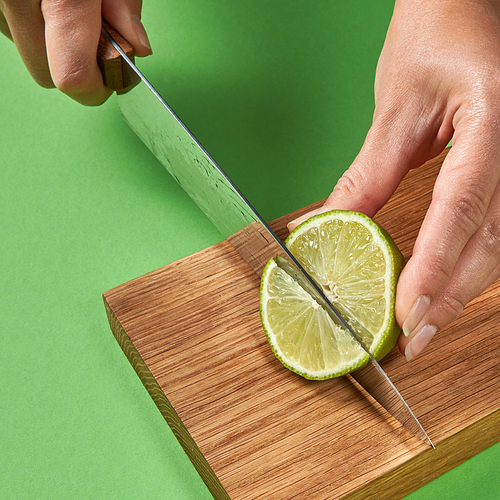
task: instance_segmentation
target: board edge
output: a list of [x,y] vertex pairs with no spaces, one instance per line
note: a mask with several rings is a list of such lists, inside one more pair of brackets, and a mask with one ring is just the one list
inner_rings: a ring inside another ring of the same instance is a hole
[[103,297],[106,313],[111,330],[120,347],[139,378],[184,451],[214,498],[218,500],[230,500],[229,496],[219,479],[202,453],[153,375],[118,319],[107,300],[104,292]]
[[494,445],[500,442],[500,409],[496,409],[479,420],[466,427],[437,444],[435,449],[428,448],[413,458],[390,471],[344,496],[341,500],[366,500],[375,499],[398,500],[410,494]]

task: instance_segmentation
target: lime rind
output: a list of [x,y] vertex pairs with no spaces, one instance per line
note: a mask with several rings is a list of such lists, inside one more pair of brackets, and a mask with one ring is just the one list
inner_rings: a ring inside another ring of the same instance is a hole
[[[290,234],[285,243],[302,265],[322,286],[326,286],[325,295],[345,292],[339,289],[330,290],[327,278],[338,264],[335,260],[341,258],[341,268],[345,261],[350,260],[340,281],[344,284],[356,306],[354,311],[348,302],[333,303],[379,361],[394,347],[401,332],[394,315],[395,292],[397,280],[404,265],[404,258],[389,234],[366,215],[356,212],[333,210],[313,217],[302,223]],[[271,259],[267,264],[262,275],[260,302],[261,319],[266,336],[273,352],[283,365],[292,371],[308,379],[320,380],[340,376],[360,368],[368,362],[369,358],[347,331],[334,324],[329,316],[308,293]],[[295,302],[288,302],[278,293],[275,298],[270,288],[275,281],[282,279],[284,289],[296,295]],[[367,287],[371,289],[378,286],[381,291],[377,303],[370,303],[371,297],[363,297]],[[382,277],[377,285],[374,267],[379,260],[385,262]],[[375,320],[369,309],[379,311],[383,309],[383,317]],[[287,325],[278,323],[287,313],[289,317]],[[373,262],[365,259],[372,259],[374,248],[379,253]],[[308,338],[301,337],[301,332],[307,332]],[[363,245],[367,247],[366,254]]]
[[[382,323],[386,336],[377,340],[380,332],[373,332],[375,345],[369,345],[365,342],[372,355],[378,360],[382,359],[394,346],[400,334],[400,329],[396,321],[394,313],[396,284],[405,262],[402,254],[390,235],[378,224],[369,217],[360,212],[339,210],[333,210],[312,217],[295,228],[285,241],[285,245],[294,253],[292,249],[296,239],[310,228],[315,228],[329,220],[335,220],[343,223],[358,222],[368,229],[374,241],[379,247],[383,253],[386,264],[385,282],[391,285],[385,287],[384,299],[387,305]],[[354,327],[351,323],[355,317],[355,311],[346,311],[341,304],[334,304],[338,307],[346,320]],[[307,263],[303,263],[300,258],[296,256],[306,270],[311,273],[314,278],[318,280],[313,269],[307,267]]]
[[[307,379],[314,380],[323,380],[343,375],[353,371],[367,364],[369,358],[345,329],[333,323],[332,319],[310,295],[282,269],[277,265],[274,259],[270,259],[264,268],[261,285],[260,308],[261,319],[264,331],[270,346],[277,359],[288,369]],[[300,331],[306,330],[305,325],[315,321],[318,326],[314,329],[317,334],[324,337],[328,336],[332,337],[321,342],[323,352],[317,353],[306,351],[301,353],[301,347]],[[339,343],[350,346],[347,350],[351,353],[356,350],[358,354],[347,362],[340,361],[341,370],[325,369],[324,358],[331,358],[336,354],[340,359],[346,354],[339,350],[335,350]],[[290,313],[289,318],[285,315],[280,324],[276,324],[272,328],[269,319],[273,316],[269,306],[275,300],[282,300],[281,310],[293,309],[294,313]],[[277,276],[285,283],[289,293],[286,299],[273,297],[273,293],[269,286],[269,281],[276,280]],[[319,360],[315,370],[304,370],[304,357],[309,358],[316,356]],[[295,322],[297,327],[293,329],[288,342],[283,339],[283,331],[290,326],[290,322]],[[296,307],[289,308],[290,302],[295,301],[300,303],[299,312]],[[287,351],[287,345],[294,347],[294,352]],[[324,352],[325,349],[332,352]],[[342,342],[337,341],[342,338]]]

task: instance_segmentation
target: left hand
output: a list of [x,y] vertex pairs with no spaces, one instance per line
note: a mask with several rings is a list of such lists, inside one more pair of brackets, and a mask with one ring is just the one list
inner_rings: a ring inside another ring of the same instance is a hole
[[372,126],[358,156],[339,182],[323,207],[291,223],[289,229],[312,215],[335,208],[360,211],[371,217],[387,202],[405,175],[442,151],[453,136],[453,147],[445,159],[433,191],[433,198],[415,243],[412,256],[401,273],[397,287],[395,313],[404,333],[399,340],[399,348],[409,361],[422,351],[434,335],[455,319],[466,304],[500,277],[500,60],[500,2],[485,0],[397,0],[385,43],[378,64],[375,85],[375,112]]

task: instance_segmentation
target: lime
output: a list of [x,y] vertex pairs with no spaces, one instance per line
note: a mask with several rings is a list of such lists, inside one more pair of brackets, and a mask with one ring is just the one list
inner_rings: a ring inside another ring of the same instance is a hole
[[[335,210],[311,217],[293,230],[284,244],[322,289],[327,297],[377,360],[386,355],[394,346],[400,334],[400,329],[395,319],[394,311],[396,283],[404,264],[404,258],[389,234],[369,217],[358,212]],[[367,364],[370,358],[343,326],[337,325],[323,308],[306,290],[272,259],[267,264],[262,275],[260,294],[260,308],[262,324],[272,350],[284,366],[307,379],[320,380],[340,376],[353,371]]]

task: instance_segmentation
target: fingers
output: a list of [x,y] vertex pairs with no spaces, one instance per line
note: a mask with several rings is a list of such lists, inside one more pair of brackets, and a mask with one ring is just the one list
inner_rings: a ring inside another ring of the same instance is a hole
[[[411,142],[408,136],[393,129],[392,136],[401,138],[401,144],[391,143],[383,133],[385,127],[377,128],[375,122],[359,156],[338,184],[324,206],[291,223],[289,229],[312,215],[334,208],[357,210],[372,216],[389,198],[406,172],[437,153],[449,139],[449,132],[455,126],[454,146],[446,158],[434,188],[433,198],[414,247],[413,254],[400,275],[396,297],[396,317],[404,332],[399,343],[400,349],[410,361],[419,354],[436,334],[458,316],[467,303],[500,277],[500,189],[500,146],[497,140],[500,124],[496,118],[483,110],[497,108],[494,102],[487,106],[451,107],[442,114],[442,122],[431,128],[434,141],[430,140],[427,150],[420,145],[418,153],[404,145]],[[413,133],[417,146],[422,135]]]
[[138,0],[71,0],[26,0],[22,2],[15,0],[0,0],[0,7],[4,16],[0,15],[0,30],[14,41],[27,68],[37,83],[44,87],[56,87],[73,99],[85,105],[100,105],[111,95],[112,91],[104,86],[101,73],[97,63],[96,57],[103,15],[114,28],[118,31],[132,44],[137,55],[144,56],[151,54],[148,38],[140,20],[142,1]]
[[314,215],[335,209],[359,211],[371,217],[385,204],[409,169],[409,163],[406,155],[401,155],[398,148],[385,147],[384,142],[391,140],[387,137],[378,143],[376,137],[386,131],[378,131],[374,125],[368,135],[361,151],[350,167],[341,177],[323,206],[289,223],[287,228],[291,231],[302,222]]
[[3,35],[12,40],[12,35],[9,28],[8,24],[2,12],[0,12],[0,31]]
[[[481,126],[475,135],[463,138],[458,134],[457,142],[446,158],[434,189],[433,198],[415,245],[412,257],[401,274],[396,295],[396,316],[404,331],[399,343],[400,349],[410,361],[421,352],[436,333],[456,318],[468,302],[475,297],[500,276],[499,258],[500,254],[500,189],[498,183],[500,176],[500,153],[497,148],[491,135],[496,130],[492,123]],[[475,129],[468,123],[467,129]],[[482,150],[486,152],[478,154]]]
[[120,3],[115,0],[104,0],[102,6],[103,17],[125,38],[131,43],[137,56],[142,57],[152,54],[150,43],[146,32],[141,20],[141,16],[142,0],[122,0]]
[[101,27],[101,0],[89,0],[84,2],[76,0],[48,0],[42,3],[42,12],[45,22],[45,36],[48,62],[52,78],[57,88],[79,103],[86,105],[100,105],[111,95],[112,91],[104,86],[101,73],[97,63],[96,56]]
[[54,86],[49,70],[47,62],[44,34],[44,22],[42,14],[40,10],[39,2],[33,0],[25,2],[2,2],[1,6],[4,17],[8,26],[9,31],[24,63],[34,80],[43,87],[48,88],[53,88]]
[[336,207],[330,207],[325,203],[324,205],[301,216],[288,223],[287,227],[290,233],[292,231],[303,222],[314,216],[334,209]]
[[381,106],[382,110],[375,113],[374,121],[359,155],[337,183],[333,191],[323,206],[289,223],[288,227],[290,231],[313,215],[334,209],[359,211],[371,217],[387,202],[409,170],[418,167],[441,152],[451,138],[452,131],[451,127],[443,127],[443,122],[449,121],[446,111],[439,108],[424,111],[425,102],[420,101],[407,102],[405,109],[397,109],[389,105]]
[[491,204],[494,208],[488,215],[483,224],[466,246],[447,284],[438,297],[431,303],[431,298],[424,296],[416,302],[415,313],[416,321],[410,336],[401,335],[398,345],[401,352],[410,361],[416,357],[424,349],[441,327],[451,323],[460,313],[467,303],[485,290],[500,277],[500,265],[497,260],[500,253],[500,193],[496,192]]
[[[433,191],[433,198],[414,247],[412,256],[400,275],[396,297],[396,317],[405,334],[400,340],[400,347],[409,360],[417,356],[437,332],[458,316],[465,305],[500,275],[500,246],[499,242],[500,196],[497,191],[500,175],[500,121],[497,116],[500,103],[496,90],[500,81],[498,47],[491,47],[492,33],[498,34],[500,14],[490,3],[485,9],[469,5],[450,21],[449,3],[433,3],[439,10],[422,12],[422,5],[413,6],[412,2],[396,3],[395,12],[378,65],[376,83],[376,108],[373,125],[359,155],[341,179],[323,207],[314,213],[334,208],[358,210],[372,217],[389,198],[408,170],[419,166],[442,150],[453,135],[454,146],[445,161]],[[460,28],[467,29],[472,36],[458,39]],[[290,230],[311,213],[289,224]],[[422,24],[422,15],[433,22]]]

